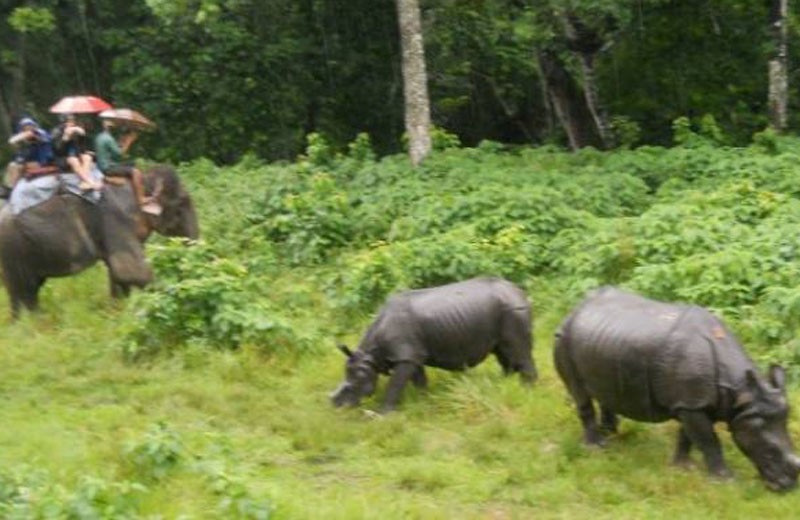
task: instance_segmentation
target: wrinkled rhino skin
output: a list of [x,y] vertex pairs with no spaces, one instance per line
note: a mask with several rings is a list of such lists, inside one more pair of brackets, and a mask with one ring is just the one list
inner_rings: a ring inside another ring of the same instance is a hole
[[343,346],[339,347],[347,356],[345,381],[331,396],[334,406],[357,405],[363,397],[374,393],[379,373],[391,375],[382,411],[390,411],[398,404],[403,389],[410,379],[420,388],[428,385],[423,366],[435,367],[447,370],[462,370],[477,365],[493,352],[506,375],[517,371],[525,382],[533,382],[537,376],[532,354],[532,325],[530,304],[524,291],[509,281],[498,278],[476,278],[471,280],[430,288],[403,292],[389,298],[363,337],[355,353]]
[[[590,295],[567,317],[557,334],[554,356],[556,368],[576,404],[586,444],[602,444],[604,431],[616,432],[617,414],[640,421],[655,422],[677,419],[681,424],[675,456],[675,463],[686,463],[693,444],[701,450],[710,473],[720,476],[729,475],[713,425],[717,421],[727,422],[736,444],[755,465],[771,489],[784,490],[795,487],[800,466],[786,428],[788,411],[783,369],[771,366],[768,382],[764,380],[738,341],[718,318],[701,307],[666,303],[651,300],[607,286]],[[598,427],[593,400],[600,404],[601,423]]]

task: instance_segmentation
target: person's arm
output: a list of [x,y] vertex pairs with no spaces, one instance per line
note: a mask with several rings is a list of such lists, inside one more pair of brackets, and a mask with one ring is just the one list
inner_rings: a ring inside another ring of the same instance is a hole
[[9,145],[15,146],[25,141],[31,139],[35,135],[34,132],[27,130],[29,131],[23,131],[16,134],[11,137],[8,141]]
[[132,145],[138,138],[139,133],[135,131],[131,131],[120,138],[120,150],[122,155],[126,155],[129,149]]

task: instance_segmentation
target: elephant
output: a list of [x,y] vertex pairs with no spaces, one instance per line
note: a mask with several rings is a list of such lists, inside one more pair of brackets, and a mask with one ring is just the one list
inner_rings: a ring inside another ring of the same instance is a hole
[[99,203],[92,203],[72,194],[63,193],[15,215],[7,204],[0,211],[0,264],[3,281],[9,296],[12,319],[17,318],[22,308],[34,311],[38,308],[38,292],[48,278],[73,275],[101,261],[107,266],[112,298],[128,296],[132,287],[143,287],[152,281],[153,273],[145,258],[143,244],[153,231],[168,236],[181,236],[196,240],[199,236],[199,224],[192,200],[173,168],[161,165],[153,167],[144,173],[145,192],[161,204],[162,210],[159,215],[144,213],[140,209],[130,182],[121,178],[107,178]]

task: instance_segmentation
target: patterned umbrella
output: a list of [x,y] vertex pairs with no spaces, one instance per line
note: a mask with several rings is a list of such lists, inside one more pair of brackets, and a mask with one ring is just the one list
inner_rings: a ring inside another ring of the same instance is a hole
[[50,112],[61,114],[97,113],[105,110],[111,108],[111,105],[99,97],[93,96],[67,96],[58,101],[57,103],[50,107]]
[[126,125],[132,128],[143,130],[154,130],[157,125],[152,121],[137,111],[127,108],[113,108],[102,111],[98,116],[105,119],[110,119]]

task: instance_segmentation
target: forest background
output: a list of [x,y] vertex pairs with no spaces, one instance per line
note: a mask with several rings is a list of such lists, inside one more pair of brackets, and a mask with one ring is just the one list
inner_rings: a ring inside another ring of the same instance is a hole
[[[304,149],[307,133],[323,133],[337,147],[349,142],[361,131],[369,134],[379,155],[396,152],[403,146],[403,91],[395,0],[3,0],[0,11],[0,139],[10,132],[15,119],[24,113],[48,119],[46,109],[64,94],[95,93],[120,106],[133,106],[159,122],[161,130],[139,150],[159,160],[179,161],[205,156],[217,162],[235,163],[247,150],[269,160],[292,159]],[[470,147],[484,139],[521,144],[552,143],[586,145],[670,144],[672,120],[685,115],[695,122],[705,115],[713,116],[733,144],[742,144],[767,124],[768,62],[778,52],[774,26],[777,0],[423,0],[421,5],[432,119]],[[789,127],[797,127],[797,56],[788,55]],[[593,95],[614,136],[599,135],[583,100]],[[797,44],[796,5],[790,5],[784,21],[790,49]],[[559,112],[571,114],[576,128],[569,134],[559,122]]]

